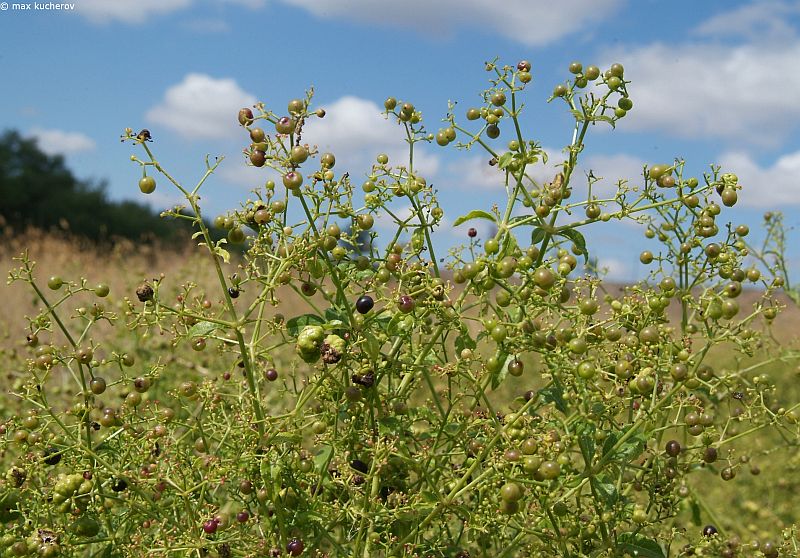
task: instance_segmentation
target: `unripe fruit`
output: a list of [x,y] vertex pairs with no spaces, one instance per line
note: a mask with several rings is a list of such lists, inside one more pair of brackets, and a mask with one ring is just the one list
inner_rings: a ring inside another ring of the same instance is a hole
[[150,176],[145,176],[139,180],[139,188],[142,193],[146,194],[150,194],[155,191],[156,187],[156,182],[154,178]]

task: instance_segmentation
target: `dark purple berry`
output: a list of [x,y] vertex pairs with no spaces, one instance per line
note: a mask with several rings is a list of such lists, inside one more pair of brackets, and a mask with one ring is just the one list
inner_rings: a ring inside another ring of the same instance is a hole
[[218,527],[218,523],[212,519],[204,522],[202,527],[205,533],[210,534],[215,533]]
[[57,464],[61,461],[61,454],[58,449],[52,447],[48,447],[43,453],[43,461],[48,465],[53,466]]
[[236,518],[239,523],[243,523],[247,522],[249,518],[249,514],[248,512],[243,510],[238,513],[237,512]]
[[470,228],[468,231],[468,237],[473,238],[475,238],[477,235],[477,230],[474,228]]
[[286,548],[288,552],[289,552],[291,556],[299,556],[303,551],[305,547],[303,541],[299,539],[295,538],[288,543]]
[[681,451],[681,447],[679,442],[675,440],[669,440],[666,445],[665,450],[668,456],[675,457],[679,455]]
[[351,377],[351,381],[356,384],[367,388],[372,387],[374,384],[375,379],[373,371],[370,371],[364,374],[353,374]]
[[272,368],[266,370],[265,375],[266,379],[271,382],[275,381],[278,377],[278,373],[276,369]]
[[238,298],[240,292],[237,288],[233,287],[229,287],[228,292],[229,296],[233,299]]
[[713,525],[706,525],[703,529],[702,534],[706,537],[710,537],[718,533],[718,532],[717,528]]
[[356,310],[361,314],[367,314],[374,306],[374,301],[371,296],[366,295],[362,295],[356,302]]

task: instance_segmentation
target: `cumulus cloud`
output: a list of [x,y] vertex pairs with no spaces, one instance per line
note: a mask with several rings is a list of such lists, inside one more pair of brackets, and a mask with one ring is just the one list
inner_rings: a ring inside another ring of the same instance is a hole
[[169,88],[166,92],[162,101],[147,112],[146,117],[149,122],[168,128],[182,136],[190,139],[236,137],[242,134],[237,121],[237,113],[240,108],[253,105],[256,101],[256,97],[245,91],[232,79],[217,79],[204,74],[193,73],[187,75],[180,83]]
[[[505,172],[496,166],[489,165],[490,155],[486,153],[481,155],[472,154],[461,158],[447,165],[448,175],[443,179],[446,187],[462,189],[476,189],[481,190],[505,188]],[[541,160],[527,169],[529,175],[540,184],[551,181],[559,169],[558,165],[565,159],[559,150],[545,147],[544,150],[548,158],[546,164]]]
[[779,157],[774,163],[768,166],[759,165],[749,154],[740,151],[724,153],[720,158],[720,163],[723,169],[736,173],[744,189],[743,193],[740,197],[742,205],[761,208],[772,208],[784,205],[795,205],[800,204],[800,180],[796,177],[800,176],[800,150]]
[[[347,171],[355,178],[362,176],[369,172],[377,154],[387,153],[391,165],[408,165],[408,147],[405,141],[405,132],[391,120],[387,120],[380,114],[382,109],[372,101],[353,96],[345,96],[331,103],[321,105],[327,111],[324,119],[313,118],[308,121],[303,132],[304,141],[318,146],[321,151],[331,151],[336,155],[337,167]],[[430,179],[435,176],[440,166],[439,158],[428,151],[421,144],[416,144],[414,154],[414,165],[415,171]]]
[[623,2],[619,0],[561,0],[556,9],[547,2],[532,2],[528,0],[508,0],[501,2],[490,0],[407,0],[402,3],[391,2],[387,0],[281,0],[286,4],[305,9],[317,17],[345,19],[367,24],[386,25],[416,29],[423,32],[452,33],[459,27],[485,29],[529,46],[539,46],[549,44],[578,31],[588,25],[594,25],[600,19],[611,16]]
[[601,179],[593,185],[593,194],[599,196],[613,196],[617,189],[618,182],[626,179],[631,186],[642,185],[642,175],[644,162],[639,158],[626,154],[615,154],[613,155],[588,155],[579,165],[579,171],[583,174],[591,171],[594,177]]
[[631,258],[627,261],[619,257],[605,256],[598,257],[597,264],[597,269],[600,275],[610,281],[615,282],[628,282],[634,279],[636,274],[636,265],[633,263],[637,258],[631,250]]
[[721,37],[736,37],[759,41],[788,39],[794,37],[796,33],[795,28],[788,22],[789,17],[800,14],[800,3],[775,0],[763,0],[761,1],[743,5],[733,10],[715,15],[695,28],[694,32],[700,36]]
[[275,171],[266,167],[258,168],[248,165],[244,156],[240,153],[235,153],[228,156],[215,173],[216,177],[228,183],[250,190],[263,186],[268,180],[272,180],[280,185],[280,175]]
[[66,155],[94,150],[96,143],[91,138],[80,132],[70,132],[54,129],[50,129],[32,128],[28,134],[29,137],[35,138],[40,149],[46,153],[52,155],[59,154]]
[[[784,154],[768,165],[761,165],[749,153],[740,150],[724,152],[717,159],[724,172],[735,172],[744,188],[740,201],[741,206],[764,208],[800,204],[800,161],[800,151]],[[582,174],[591,170],[595,177],[603,177],[593,188],[593,194],[600,196],[611,196],[616,190],[617,182],[622,179],[627,179],[631,185],[641,185],[644,160],[628,154],[616,154],[612,155],[589,155],[579,165],[578,171]]]
[[[623,60],[626,74],[633,82],[630,88],[634,108],[622,129],[665,132],[681,138],[708,138],[728,140],[731,144],[778,145],[800,124],[800,104],[790,92],[800,91],[800,73],[789,71],[800,57],[800,37],[784,20],[788,11],[798,12],[798,5],[779,2],[768,2],[777,11],[773,12],[761,3],[749,5],[714,17],[699,26],[694,34],[702,38],[682,44],[656,43],[640,47],[626,46],[610,50],[602,56],[607,62]],[[720,39],[729,34],[735,39],[727,43]]]
[[192,4],[192,0],[80,0],[76,5],[76,13],[86,18],[93,23],[106,24],[114,21],[130,24],[137,24],[144,23],[152,16],[165,15],[188,7]]

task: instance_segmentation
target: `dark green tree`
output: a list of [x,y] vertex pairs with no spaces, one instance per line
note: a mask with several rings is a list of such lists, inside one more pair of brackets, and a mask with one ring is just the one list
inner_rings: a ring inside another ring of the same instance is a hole
[[107,184],[103,181],[87,181],[76,178],[66,165],[62,156],[46,154],[40,150],[35,140],[23,137],[16,131],[10,130],[0,135],[0,217],[16,231],[31,226],[47,230],[68,228],[73,234],[97,241],[123,237],[136,240],[144,238],[170,238],[183,228],[185,224],[162,219],[145,205],[129,201],[117,203],[108,200],[105,192]]

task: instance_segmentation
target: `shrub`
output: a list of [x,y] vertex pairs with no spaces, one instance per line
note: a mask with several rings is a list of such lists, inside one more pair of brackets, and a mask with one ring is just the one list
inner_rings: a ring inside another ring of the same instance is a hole
[[[722,215],[743,190],[735,175],[714,167],[700,179],[685,175],[683,160],[647,166],[637,186],[622,181],[613,197],[599,198],[581,184],[576,169],[591,128],[614,124],[632,109],[624,68],[571,65],[572,77],[555,88],[551,100],[565,103],[576,124],[559,171],[548,184],[531,177],[547,155],[520,127],[521,97],[532,77],[528,61],[512,67],[487,64],[491,85],[462,126],[451,105],[442,129],[430,134],[412,103],[386,99],[385,112],[408,140],[409,158],[397,162],[380,153],[359,189],[355,178],[300,135],[306,122],[325,113],[312,107],[312,95],[290,101],[286,112],[274,113],[261,103],[237,115],[253,142],[244,150],[248,163],[278,173],[239,208],[214,220],[229,236],[215,241],[202,217],[199,193],[222,161],[208,161],[201,181],[189,188],[170,175],[155,155],[149,133],[127,130],[122,138],[135,146],[143,193],[174,186],[187,203],[164,214],[193,223],[197,244],[206,251],[216,286],[158,276],[133,286],[124,297],[81,279],[36,277],[34,262],[25,253],[10,280],[27,282],[43,306],[30,321],[27,360],[13,390],[25,404],[1,426],[6,463],[0,510],[7,525],[0,542],[9,555],[123,556],[149,553],[197,556],[690,556],[774,556],[796,542],[791,531],[744,545],[737,519],[711,507],[691,479],[711,473],[734,483],[754,459],[796,445],[799,407],[785,402],[764,371],[796,355],[790,351],[765,353],[761,324],[774,318],[781,278],[745,268],[747,227],[724,224]],[[466,246],[440,261],[432,238],[445,219],[435,191],[413,165],[419,144],[432,143],[484,151],[508,195],[490,210],[475,209],[452,222],[488,221],[497,232],[486,239],[470,230]],[[612,221],[640,222],[661,247],[640,256],[652,270],[649,279],[615,296],[596,273],[580,274],[591,250],[582,231]],[[373,230],[380,214],[391,216],[395,232],[382,244]],[[751,308],[739,304],[742,287],[747,281],[763,290]],[[245,243],[243,259],[231,258],[226,246]],[[719,367],[712,354],[722,349],[732,363]],[[407,218],[392,210],[399,201],[412,209]],[[500,129],[514,138],[501,146]]]

